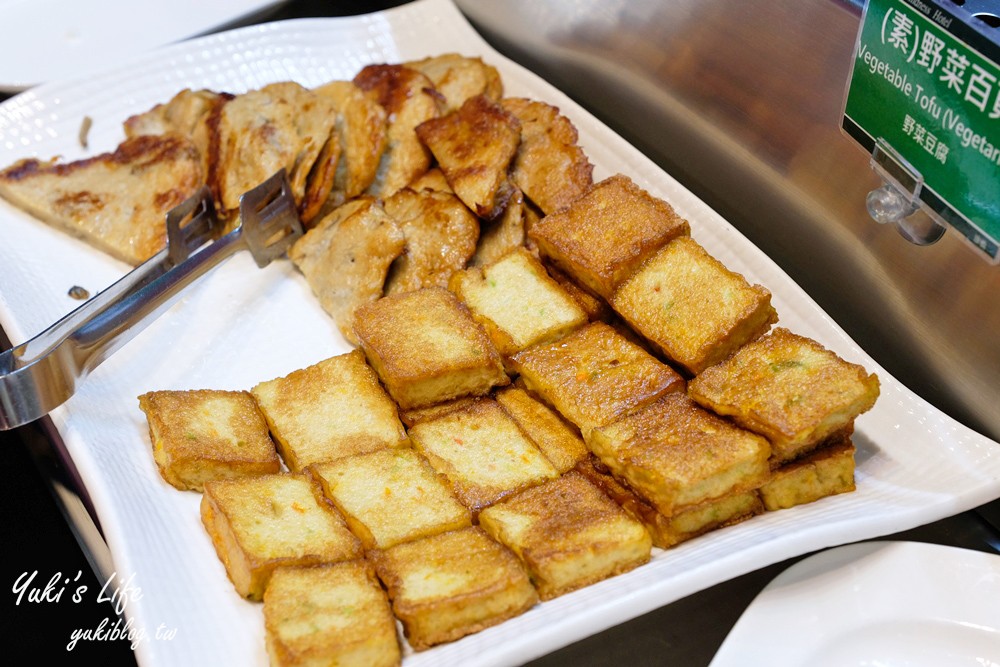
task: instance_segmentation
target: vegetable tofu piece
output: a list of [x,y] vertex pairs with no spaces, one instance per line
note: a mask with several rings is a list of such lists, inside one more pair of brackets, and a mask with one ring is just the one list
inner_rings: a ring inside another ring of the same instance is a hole
[[275,568],[281,566],[316,565],[356,559],[363,555],[361,543],[348,529],[336,510],[321,496],[321,492],[308,476],[296,474],[275,474],[231,480],[207,481],[201,503],[201,519],[211,538],[217,553],[238,593],[245,598],[260,600]]
[[288,256],[300,270],[325,311],[333,318],[342,334],[351,343],[357,343],[352,326],[354,313],[359,306],[374,301],[382,296],[387,275],[392,262],[403,253],[406,245],[405,235],[394,220],[386,213],[378,201],[369,197],[359,197],[334,210],[291,246]]
[[396,544],[471,525],[471,514],[455,497],[446,483],[421,455],[409,448],[379,451],[314,465],[309,470],[319,481],[324,493],[342,513],[353,533],[359,537],[366,549],[387,548]]
[[508,387],[496,393],[497,401],[539,448],[560,474],[567,472],[588,457],[588,451],[579,431],[544,404],[534,398],[526,391],[518,387]]
[[193,390],[189,391],[152,391],[139,396],[139,404],[147,419],[154,458],[163,479],[178,489],[202,491],[205,481],[280,472],[281,465],[275,446],[268,435],[268,427],[252,396],[246,391]]
[[494,541],[479,527],[468,527],[396,546],[370,555],[379,577],[387,588],[395,615],[402,623],[408,643],[418,651],[477,632],[523,613],[537,603],[538,597],[522,565],[510,551]]
[[814,448],[828,436],[852,425],[856,417],[870,409],[879,396],[879,382],[876,374],[870,374],[861,366],[844,360],[815,341],[779,327],[768,334],[742,347],[726,360],[705,370],[689,384],[689,393],[697,402],[721,415],[728,416],[745,428],[765,436],[771,442],[773,463],[788,461]]
[[431,151],[455,193],[478,216],[488,219],[496,218],[505,208],[514,188],[507,175],[509,166],[516,153],[520,139],[520,125],[516,117],[502,109],[496,102],[483,94],[467,99],[459,109],[441,117],[426,121],[416,127],[417,136]]
[[401,664],[401,656],[395,621],[386,595],[369,564],[364,559],[331,565],[310,567],[282,567],[275,570],[263,598],[265,642],[272,667],[302,667],[320,665],[336,665],[344,667],[390,667]]
[[362,68],[352,82],[372,95],[386,111],[388,124],[386,148],[382,153],[374,181],[368,188],[367,193],[379,197],[388,197],[428,170],[431,163],[431,155],[413,130],[422,123],[439,116],[441,112],[440,96],[429,78],[417,70],[400,65],[374,64]]
[[540,263],[523,248],[518,248],[493,263],[481,268],[472,268],[453,274],[449,287],[470,310],[477,321],[484,327],[500,354],[506,357],[535,344],[554,340],[587,323],[587,314],[546,272]]
[[578,133],[571,121],[560,113],[558,108],[543,102],[522,98],[505,98],[500,102],[503,108],[517,117],[521,125],[521,141],[512,168],[512,180],[544,214],[552,213],[568,205],[584,193],[592,184],[593,166],[578,143]]
[[674,392],[615,422],[593,430],[587,438],[588,447],[617,478],[623,480],[665,515],[670,516],[681,509],[737,492],[758,488],[768,477],[770,448],[766,439],[736,426],[700,407],[683,392]]
[[427,288],[388,296],[358,309],[355,320],[355,331],[369,362],[376,371],[389,393],[404,410],[429,406],[464,396],[487,394],[492,387],[510,384],[501,359],[486,333],[454,295],[443,288]]
[[516,553],[525,564],[542,600],[547,600],[632,569],[649,561],[652,543],[650,535],[642,525],[577,472],[571,471],[560,477],[527,490],[480,513],[480,525],[493,537]]
[[668,392],[682,390],[685,382],[675,371],[626,338],[609,325],[597,321],[583,327],[556,342],[536,345],[514,355],[511,359],[511,367],[518,373],[526,388],[540,397],[581,430],[585,438],[591,429],[609,423],[642,407]]
[[688,235],[690,231],[689,223],[678,215],[668,203],[649,194],[626,176],[617,174],[595,184],[566,208],[547,215],[530,229],[529,238],[536,243],[541,253],[584,286],[605,299],[610,299],[616,288],[664,245],[679,236]]
[[760,489],[760,495],[767,510],[785,509],[814,501],[827,496],[854,491],[855,448],[849,436],[840,436],[803,457],[782,466],[773,472],[770,478]]
[[459,499],[474,513],[519,490],[557,476],[557,472],[548,460],[511,417],[493,399],[484,399],[439,417],[420,422],[410,429],[410,435],[415,447],[425,455],[435,469],[447,478]]
[[594,456],[578,463],[576,470],[618,504],[631,516],[644,525],[651,536],[653,545],[665,549],[718,528],[735,524],[761,513],[764,509],[757,490],[738,492],[705,502],[675,513],[669,517],[663,514],[634,490],[615,478],[605,466]]
[[288,468],[298,473],[311,464],[385,448],[406,447],[409,443],[395,405],[382,388],[374,372],[365,362],[364,355],[359,349],[328,359],[280,378],[260,383],[251,390],[266,418]]
[[469,57],[454,53],[448,53],[440,55],[403,63],[406,66],[420,71],[430,79],[439,93],[445,98],[445,113],[460,108],[467,99],[482,94],[493,100],[500,100],[503,91],[502,80],[496,68],[486,63],[480,57]]
[[759,285],[751,285],[742,275],[732,272],[689,237],[679,237],[665,246],[614,293],[610,304],[633,328],[671,359],[693,375],[724,359],[741,346],[765,333],[778,318],[770,300],[770,292]]
[[393,263],[384,288],[387,294],[409,291],[426,287],[447,287],[449,279],[455,272],[463,269],[475,253],[479,236],[479,221],[457,197],[446,192],[420,191],[403,188],[387,199],[384,204],[386,212],[396,220],[406,237],[406,251]]

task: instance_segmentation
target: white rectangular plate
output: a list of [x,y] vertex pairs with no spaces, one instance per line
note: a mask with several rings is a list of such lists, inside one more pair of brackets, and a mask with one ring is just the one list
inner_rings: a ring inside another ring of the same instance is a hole
[[[382,13],[345,19],[311,19],[261,25],[170,46],[92,80],[47,84],[0,104],[0,165],[28,156],[76,158],[88,154],[77,143],[82,117],[94,118],[89,144],[94,151],[111,150],[122,138],[121,121],[189,87],[239,92],[288,78],[309,86],[351,77],[366,63],[401,61],[447,51],[480,56],[500,69],[508,95],[528,96],[557,105],[578,126],[582,144],[596,166],[595,179],[621,171],[669,202],[692,223],[693,236],[729,267],[772,290],[782,325],[813,338],[881,376],[882,394],[875,408],[857,421],[857,492],[770,514],[655,554],[649,565],[535,607],[522,616],[456,642],[404,658],[407,665],[518,664],[714,584],[795,555],[909,528],[954,514],[1000,496],[1000,445],[954,422],[891,378],[772,262],[724,220],[628,144],[550,85],[490,49],[448,0],[423,0]],[[142,591],[129,599],[124,615],[147,634],[135,650],[141,665],[266,665],[261,606],[242,600],[233,589],[198,517],[199,494],[177,491],[162,481],[153,463],[145,420],[135,397],[149,390],[203,388],[246,389],[349,349],[294,267],[284,260],[259,271],[245,253],[235,257],[194,285],[180,302],[93,373],[52,417],[93,498],[119,576]],[[129,269],[0,201],[0,321],[15,344],[28,339],[77,305],[65,294],[73,284],[98,292]],[[172,641],[154,638],[159,627],[177,630]]]

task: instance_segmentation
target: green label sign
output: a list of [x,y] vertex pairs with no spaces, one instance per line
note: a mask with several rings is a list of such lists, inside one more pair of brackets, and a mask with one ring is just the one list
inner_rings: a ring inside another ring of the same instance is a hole
[[867,0],[844,112],[844,129],[870,151],[881,141],[903,157],[923,178],[920,199],[995,262],[1000,258],[1000,66],[1000,47],[950,13],[921,0]]

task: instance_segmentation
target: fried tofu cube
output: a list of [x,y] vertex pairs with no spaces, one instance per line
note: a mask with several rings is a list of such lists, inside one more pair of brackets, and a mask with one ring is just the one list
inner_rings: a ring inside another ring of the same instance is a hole
[[447,478],[459,499],[474,513],[519,490],[557,476],[557,472],[537,447],[518,426],[516,422],[492,399],[483,399],[439,417],[418,423],[410,429],[410,437],[416,448],[427,457],[433,467]]
[[587,458],[588,451],[579,431],[543,403],[535,399],[524,389],[517,387],[508,387],[496,393],[496,400],[538,447],[560,474],[564,473],[574,468],[578,462]]
[[800,459],[787,463],[774,471],[769,479],[760,489],[760,494],[767,511],[785,509],[814,501],[827,496],[854,491],[855,448],[849,437],[833,437],[831,441]]
[[690,233],[689,223],[678,215],[668,203],[649,194],[626,176],[619,174],[596,183],[566,208],[547,215],[532,227],[529,236],[537,245],[541,253],[584,286],[605,299],[610,299],[616,288],[662,247],[675,238]]
[[617,478],[621,479],[665,515],[670,516],[681,509],[734,493],[758,488],[768,478],[770,446],[763,437],[735,426],[699,406],[683,392],[674,392],[615,422],[595,429],[587,437],[587,446]]
[[400,410],[400,417],[406,427],[409,428],[422,421],[435,418],[441,416],[479,400],[477,397],[464,397],[421,408],[417,408],[406,410]]
[[371,366],[375,369],[390,395],[405,410],[433,405],[465,396],[485,395],[492,387],[510,384],[501,359],[486,333],[454,295],[444,288],[427,288],[388,296],[358,309],[355,321],[355,330]]
[[394,613],[402,623],[405,635],[412,648],[419,651],[475,633],[525,612],[537,603],[538,597],[522,565],[510,551],[494,541],[479,527],[468,527],[373,552],[370,556],[378,574],[388,591]]
[[352,327],[354,312],[360,305],[374,301],[382,296],[388,271],[394,260],[402,254],[406,246],[406,237],[395,221],[384,210],[379,202],[369,197],[359,197],[334,210],[293,244],[287,254],[302,273],[323,308],[336,322],[340,331],[350,343],[357,343]]
[[288,468],[298,473],[311,464],[385,448],[406,447],[409,443],[395,405],[382,388],[374,372],[365,362],[364,355],[359,349],[328,359],[280,378],[259,383],[251,390],[266,418]]
[[409,448],[378,451],[311,466],[310,472],[319,481],[324,493],[341,512],[353,533],[359,537],[366,549],[387,548],[396,544],[471,525],[471,514],[455,497],[446,483],[421,455]]
[[413,61],[402,63],[406,66],[420,71],[430,79],[439,93],[445,98],[445,113],[460,108],[465,101],[472,97],[482,94],[493,100],[500,100],[503,91],[502,80],[496,68],[484,62],[481,58],[464,56],[456,53],[448,53]]
[[501,101],[502,108],[518,117],[521,127],[521,141],[512,168],[512,179],[528,198],[546,214],[552,213],[570,204],[591,186],[593,166],[578,143],[578,132],[570,120],[561,114],[558,108],[540,101],[523,98],[506,98]]
[[456,272],[463,269],[475,253],[479,236],[479,221],[457,197],[446,192],[420,191],[404,188],[385,200],[384,206],[387,213],[397,221],[406,238],[406,250],[394,263],[386,280],[385,293],[390,294],[434,286],[447,288],[450,277]]
[[275,446],[268,434],[268,427],[252,396],[246,391],[193,390],[189,391],[152,391],[138,397],[140,408],[146,415],[154,458],[163,479],[178,489],[202,491],[205,481],[280,472],[281,466]]
[[501,355],[507,357],[534,344],[555,340],[588,322],[586,313],[546,272],[539,262],[523,248],[518,248],[491,264],[458,272],[452,275],[448,286],[470,310],[475,318],[485,329]]
[[651,536],[653,545],[665,549],[718,528],[735,524],[761,513],[763,507],[757,490],[738,492],[696,505],[668,517],[660,512],[634,490],[615,478],[605,466],[594,456],[578,463],[576,470],[623,508],[631,516],[644,525]]
[[242,597],[260,601],[274,569],[280,566],[315,565],[358,559],[363,553],[360,541],[349,530],[335,508],[322,498],[320,491],[308,476],[297,474],[276,474],[231,480],[206,481],[201,504],[201,519],[234,587]]
[[401,664],[401,655],[395,622],[386,594],[377,580],[370,564],[362,559],[332,565],[309,567],[281,567],[274,572],[263,597],[263,609],[266,647],[272,667],[302,667],[318,665],[336,665],[344,667],[390,667]]
[[765,333],[778,318],[770,300],[770,292],[762,286],[750,284],[742,275],[729,270],[690,237],[679,237],[665,246],[614,293],[610,305],[640,334],[668,357],[693,375],[724,359],[741,346]]
[[520,139],[520,124],[515,116],[505,111],[493,100],[483,94],[468,99],[457,110],[440,117],[425,121],[416,127],[417,136],[430,150],[457,196],[479,217],[490,219],[498,217],[503,211],[514,188],[507,175],[509,166],[516,153]]
[[518,373],[526,388],[540,397],[581,430],[585,438],[591,429],[609,423],[642,407],[668,392],[682,390],[685,382],[674,370],[622,335],[609,325],[598,322],[583,327],[556,342],[536,345],[514,355],[511,359],[511,367]]
[[743,427],[766,437],[771,443],[774,462],[784,462],[806,453],[832,434],[853,424],[855,418],[870,409],[878,398],[880,385],[877,376],[869,373],[860,365],[848,362],[813,340],[779,327],[768,334],[742,347],[726,360],[705,370],[689,384],[689,393],[697,402],[721,415],[728,416]]
[[571,471],[560,477],[537,486],[484,510],[480,515],[480,525],[497,540],[508,547],[522,559],[542,600],[547,600],[632,569],[649,561],[652,543],[650,535],[642,525],[577,472]]
[[543,263],[547,272],[585,311],[590,321],[608,321],[612,315],[612,310],[606,301],[581,286],[568,275],[543,258]]

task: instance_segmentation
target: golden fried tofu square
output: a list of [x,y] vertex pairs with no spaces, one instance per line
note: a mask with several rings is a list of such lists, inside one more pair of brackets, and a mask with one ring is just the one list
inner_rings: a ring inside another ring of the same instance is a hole
[[575,467],[578,462],[587,458],[588,451],[579,431],[542,402],[537,400],[521,387],[508,387],[496,393],[495,399],[537,446],[560,474],[564,473]]
[[610,304],[634,329],[668,357],[693,375],[724,359],[741,346],[765,333],[778,318],[770,300],[770,292],[762,286],[750,284],[743,276],[728,269],[690,237],[679,237],[666,245],[614,293]]
[[418,651],[477,632],[525,612],[537,603],[538,597],[521,563],[509,550],[494,541],[479,527],[468,527],[373,552],[370,556],[378,574],[388,591],[394,613],[402,623],[408,643]]
[[471,57],[453,53],[448,53],[403,63],[407,67],[420,71],[432,81],[436,89],[445,99],[445,113],[450,112],[461,107],[464,102],[470,98],[482,94],[493,100],[500,100],[503,91],[502,80],[496,68],[486,63],[480,57]]
[[334,507],[322,497],[319,486],[305,474],[274,474],[230,480],[218,480],[205,482],[201,505],[201,519],[234,587],[242,597],[260,601],[273,571],[280,566],[313,565],[339,562],[359,558],[363,553],[360,541],[351,533]]
[[502,109],[498,103],[481,93],[466,100],[460,108],[443,116],[426,121],[416,127],[417,136],[430,150],[457,196],[479,217],[493,219],[502,213],[513,190],[507,174],[509,166],[515,155],[520,141],[520,124],[514,115]]
[[584,193],[592,184],[593,166],[578,143],[578,133],[571,121],[559,112],[558,108],[540,101],[523,98],[505,98],[500,102],[503,108],[518,118],[521,126],[521,141],[512,168],[512,180],[544,214],[552,213],[570,204]]
[[409,448],[377,451],[310,466],[310,472],[319,481],[324,493],[341,512],[353,533],[359,537],[366,549],[387,548],[399,543],[471,525],[471,515],[452,493],[448,485],[421,455]]
[[446,289],[433,287],[388,296],[359,308],[356,314],[354,328],[370,364],[376,371],[389,393],[403,410],[429,406],[465,396],[484,395],[493,387],[509,384],[501,358],[486,333],[454,295]]
[[362,559],[330,565],[307,567],[279,567],[273,574],[263,597],[263,610],[266,648],[272,667],[303,667],[323,664],[347,667],[390,667],[401,664],[401,654],[395,622],[387,596],[377,579],[371,565]]
[[586,439],[588,447],[614,475],[625,482],[661,512],[669,516],[684,508],[737,492],[755,489],[766,480],[769,473],[770,446],[765,438],[736,426],[699,406],[683,392],[672,392],[628,416],[592,431]]
[[556,342],[535,345],[514,355],[509,364],[518,373],[526,389],[537,395],[580,429],[585,437],[591,429],[609,423],[638,409],[668,392],[682,390],[685,382],[676,372],[607,324],[596,322],[580,328]]
[[297,473],[312,464],[385,448],[406,447],[409,443],[395,405],[386,393],[360,350],[353,350],[291,373],[286,376],[257,384],[251,391],[266,418],[288,468]]
[[205,481],[280,472],[281,465],[275,446],[268,434],[268,427],[251,394],[244,391],[192,390],[188,391],[152,391],[138,397],[140,407],[147,419],[154,458],[163,479],[178,489],[202,491]]
[[675,238],[690,233],[689,223],[678,215],[668,203],[651,195],[626,176],[618,174],[596,183],[567,207],[546,216],[531,228],[529,236],[537,245],[541,253],[584,286],[606,299],[610,299],[616,288],[662,247]]
[[453,274],[448,286],[470,310],[475,318],[485,329],[501,355],[507,357],[534,344],[555,340],[587,323],[587,314],[546,272],[540,263],[525,248],[518,248],[494,262],[483,267],[475,267]]
[[469,405],[414,425],[409,432],[413,444],[449,482],[457,497],[474,513],[519,490],[553,477],[558,474],[547,458],[496,401],[484,398]]
[[613,315],[612,310],[605,300],[583,287],[567,274],[543,257],[542,262],[547,272],[585,311],[590,321],[609,321]]
[[406,410],[400,410],[400,417],[405,426],[409,428],[422,421],[435,418],[471,404],[480,398],[468,396],[440,403],[425,407]]
[[596,582],[627,571],[648,562],[652,546],[651,537],[645,528],[579,473],[571,471],[558,478],[532,488],[484,510],[480,515],[480,525],[495,539],[508,547],[522,559],[542,600],[548,600]]
[[386,281],[385,290],[387,294],[409,291],[426,287],[447,287],[449,280],[455,272],[463,269],[475,253],[479,236],[479,221],[457,197],[450,193],[403,188],[384,201],[385,211],[396,220],[406,237],[406,251],[393,263]]
[[422,122],[439,117],[442,105],[440,96],[427,76],[415,69],[395,64],[373,64],[362,68],[353,80],[356,85],[373,96],[386,111],[388,125],[386,146],[381,155],[375,178],[366,192],[376,197],[388,197],[427,171],[431,164],[431,154],[414,131]]
[[359,197],[334,210],[294,243],[287,254],[302,273],[323,309],[333,318],[344,337],[353,344],[357,343],[352,326],[354,313],[359,306],[374,301],[382,296],[388,272],[394,260],[405,251],[406,237],[394,219],[387,214],[377,200],[369,197]]
[[854,491],[855,447],[848,436],[835,437],[804,457],[788,463],[773,471],[771,477],[760,489],[760,495],[767,510],[785,509],[817,500],[824,497]]
[[651,536],[653,546],[665,549],[718,528],[735,524],[761,513],[764,509],[757,490],[738,492],[705,502],[678,512],[669,517],[663,514],[626,484],[615,478],[607,468],[597,458],[593,456],[578,463],[576,470],[623,508],[631,516],[644,525]]
[[763,435],[770,441],[775,462],[788,461],[814,448],[828,436],[853,424],[855,418],[870,409],[878,398],[880,385],[876,375],[868,373],[861,365],[848,362],[813,340],[780,327],[742,347],[726,360],[705,370],[689,384],[689,393],[697,402],[721,415],[729,417],[745,428]]

